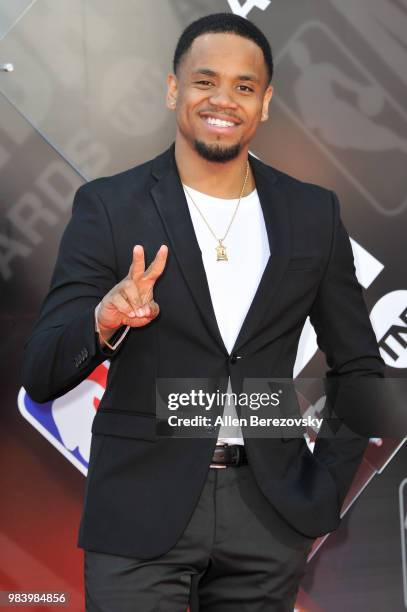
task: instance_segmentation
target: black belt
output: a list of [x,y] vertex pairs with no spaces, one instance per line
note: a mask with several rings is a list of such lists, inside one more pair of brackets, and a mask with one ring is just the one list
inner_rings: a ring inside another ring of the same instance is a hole
[[216,446],[212,457],[212,464],[226,465],[238,467],[239,466],[248,464],[248,461],[244,445],[237,444],[235,445],[230,445],[226,444],[221,446],[219,445]]

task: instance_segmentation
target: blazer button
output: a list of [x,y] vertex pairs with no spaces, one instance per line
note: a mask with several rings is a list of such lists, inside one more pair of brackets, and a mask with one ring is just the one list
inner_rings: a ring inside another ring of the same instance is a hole
[[243,358],[241,356],[236,354],[237,353],[233,353],[230,357],[230,363],[232,364],[236,364],[238,359],[239,359]]

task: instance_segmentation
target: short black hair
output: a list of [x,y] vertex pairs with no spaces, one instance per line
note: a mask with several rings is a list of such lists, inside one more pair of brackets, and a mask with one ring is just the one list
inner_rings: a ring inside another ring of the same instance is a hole
[[173,59],[173,70],[175,75],[182,58],[190,48],[195,38],[205,33],[233,33],[251,40],[255,42],[262,50],[270,82],[273,75],[273,60],[271,47],[266,37],[258,27],[243,17],[229,13],[215,13],[203,17],[196,20],[187,26],[182,33],[177,43]]

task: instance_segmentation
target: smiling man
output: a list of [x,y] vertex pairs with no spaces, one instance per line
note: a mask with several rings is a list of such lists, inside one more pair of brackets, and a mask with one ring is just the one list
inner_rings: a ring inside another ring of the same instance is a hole
[[[85,184],[76,193],[72,217],[63,236],[50,288],[37,323],[25,348],[23,384],[33,398],[41,403],[60,396],[82,382],[106,357],[111,360],[107,387],[92,425],[92,441],[84,508],[77,544],[85,550],[86,609],[91,612],[185,612],[193,592],[198,596],[200,612],[291,612],[313,540],[339,526],[341,506],[368,442],[364,437],[324,435],[324,424],[311,454],[301,433],[251,436],[233,400],[203,410],[205,435],[166,436],[156,407],[157,380],[199,379],[211,395],[237,396],[245,379],[291,379],[302,327],[308,315],[317,332],[319,347],[325,352],[331,376],[383,376],[383,365],[354,268],[350,240],[340,219],[338,199],[331,191],[298,181],[249,155],[249,146],[260,123],[267,120],[272,91],[273,61],[269,42],[257,27],[239,16],[215,13],[188,25],[176,45],[173,70],[168,76],[167,106],[175,113],[176,139],[167,151],[131,170]],[[222,416],[234,426],[211,426],[211,418]],[[188,392],[195,398],[205,392],[199,387]]]

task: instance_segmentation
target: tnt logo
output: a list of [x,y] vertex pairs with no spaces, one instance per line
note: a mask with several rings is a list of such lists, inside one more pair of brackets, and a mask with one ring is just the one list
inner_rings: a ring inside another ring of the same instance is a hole
[[92,422],[106,387],[109,362],[106,361],[95,369],[83,382],[66,394],[56,400],[40,404],[33,401],[22,387],[18,397],[18,406],[21,414],[32,425],[79,470],[86,476],[89,462]]
[[381,354],[386,364],[394,368],[402,369],[407,367],[407,290],[396,290],[382,297],[373,308],[371,314],[371,319],[376,335],[380,349]]

